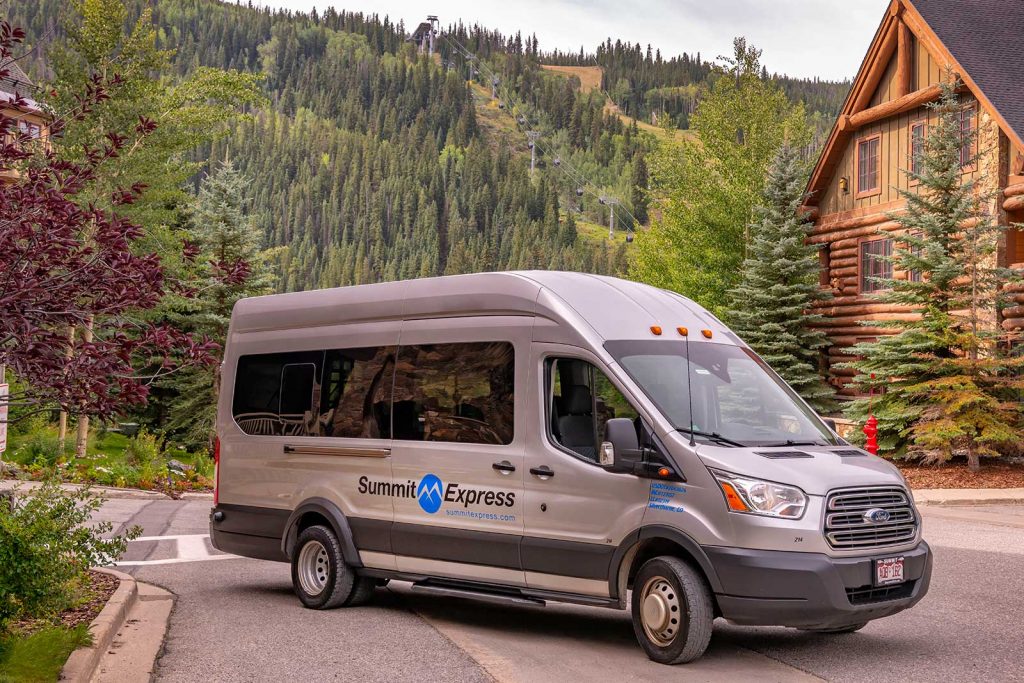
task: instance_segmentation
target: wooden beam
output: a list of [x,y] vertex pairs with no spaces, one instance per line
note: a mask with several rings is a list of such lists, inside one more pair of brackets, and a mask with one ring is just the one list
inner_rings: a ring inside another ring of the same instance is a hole
[[896,20],[888,20],[890,24],[886,30],[877,52],[867,67],[864,80],[856,95],[851,110],[854,116],[866,108],[879,84],[897,47],[898,26]]
[[850,124],[855,128],[860,128],[875,122],[919,107],[927,103],[937,100],[941,94],[941,89],[937,84],[908,94],[893,100],[859,112],[850,116]]
[[897,97],[903,97],[912,93],[913,81],[914,44],[912,34],[908,26],[900,19],[898,28],[896,81],[897,85]]
[[1002,204],[1005,211],[1016,211],[1024,208],[1024,195],[1017,195],[1006,198]]

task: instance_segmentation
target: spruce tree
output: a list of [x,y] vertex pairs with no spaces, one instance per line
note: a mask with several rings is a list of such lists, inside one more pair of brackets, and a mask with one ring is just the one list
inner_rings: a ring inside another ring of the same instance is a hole
[[[224,345],[233,305],[241,298],[271,293],[275,284],[269,263],[272,253],[261,251],[259,233],[249,212],[250,180],[236,170],[230,162],[225,162],[202,183],[190,214],[190,236],[199,253],[194,261],[197,272],[192,275],[199,284],[196,299],[172,302],[166,316],[178,326]],[[162,390],[170,390],[168,431],[177,431],[190,446],[206,445],[212,437],[218,388],[219,370],[217,364],[189,369],[170,376],[161,385]]]
[[755,217],[749,227],[750,236],[747,256],[742,265],[740,284],[729,292],[728,318],[733,329],[747,343],[816,410],[824,412],[834,407],[833,391],[818,372],[820,350],[829,344],[822,329],[812,327],[823,317],[809,312],[813,303],[829,295],[819,289],[819,264],[815,247],[805,242],[812,225],[801,217],[799,211],[803,202],[807,168],[797,149],[787,143],[780,148],[769,168],[761,201],[755,208]]
[[[918,172],[904,171],[917,185],[917,190],[901,191],[907,211],[890,216],[901,228],[891,259],[895,272],[911,273],[915,276],[886,280],[878,300],[919,312],[919,319],[882,323],[899,332],[857,345],[849,351],[860,359],[844,365],[858,370],[854,382],[865,393],[872,389],[875,396],[854,401],[848,408],[848,416],[863,422],[870,409],[878,420],[880,450],[929,462],[947,461],[955,454],[966,455],[971,471],[979,469],[981,456],[994,456],[1014,450],[1024,441],[1024,423],[1018,395],[1024,384],[1020,374],[1024,360],[1011,357],[1003,351],[1013,341],[994,323],[1000,284],[1014,277],[1011,271],[997,267],[996,252],[1000,230],[990,211],[992,200],[983,169],[977,178],[964,177],[963,166],[976,164],[980,156],[976,136],[962,137],[956,84],[946,80],[940,100],[931,107],[935,121],[925,141]],[[964,160],[962,150],[973,150],[974,159]]]

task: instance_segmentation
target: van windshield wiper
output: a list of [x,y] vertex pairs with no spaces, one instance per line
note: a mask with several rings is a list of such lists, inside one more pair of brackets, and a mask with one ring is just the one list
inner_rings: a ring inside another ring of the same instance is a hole
[[746,444],[732,440],[715,432],[707,432],[684,428],[676,428],[679,432],[691,434],[695,437],[702,437],[720,444],[722,444],[734,447],[746,447]]
[[771,447],[794,446],[826,446],[830,444],[817,441],[805,441],[787,440],[784,442],[762,444],[761,447]]

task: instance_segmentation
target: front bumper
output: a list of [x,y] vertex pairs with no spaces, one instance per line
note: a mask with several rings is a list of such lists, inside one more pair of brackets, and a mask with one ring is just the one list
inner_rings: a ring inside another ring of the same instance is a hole
[[[923,598],[929,587],[932,568],[932,555],[928,544],[922,540],[914,549],[896,553],[881,551],[869,557],[835,558],[823,554],[740,549],[719,547],[703,547],[721,583],[721,591],[716,591],[716,599],[722,616],[734,623],[744,625],[776,625],[812,629],[837,629],[892,615],[914,605]],[[873,588],[873,560],[893,556],[904,556],[905,583],[882,588]]]

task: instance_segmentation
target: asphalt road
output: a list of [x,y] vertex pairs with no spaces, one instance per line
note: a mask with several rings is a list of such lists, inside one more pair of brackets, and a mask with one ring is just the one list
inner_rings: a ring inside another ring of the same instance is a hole
[[288,565],[220,556],[206,539],[209,502],[111,500],[104,507],[101,515],[119,525],[140,524],[147,539],[130,544],[122,569],[178,595],[165,647],[156,671],[158,681],[277,681],[306,680],[407,681],[648,681],[671,679],[722,681],[753,677],[760,681],[1024,681],[1024,507],[925,508],[925,536],[936,552],[931,593],[914,609],[871,623],[859,633],[842,636],[819,636],[788,629],[735,627],[718,620],[708,654],[694,664],[669,669],[648,661],[636,644],[626,612],[555,604],[544,607],[499,606],[414,593],[394,581],[366,607],[320,612],[303,609],[291,591]]

